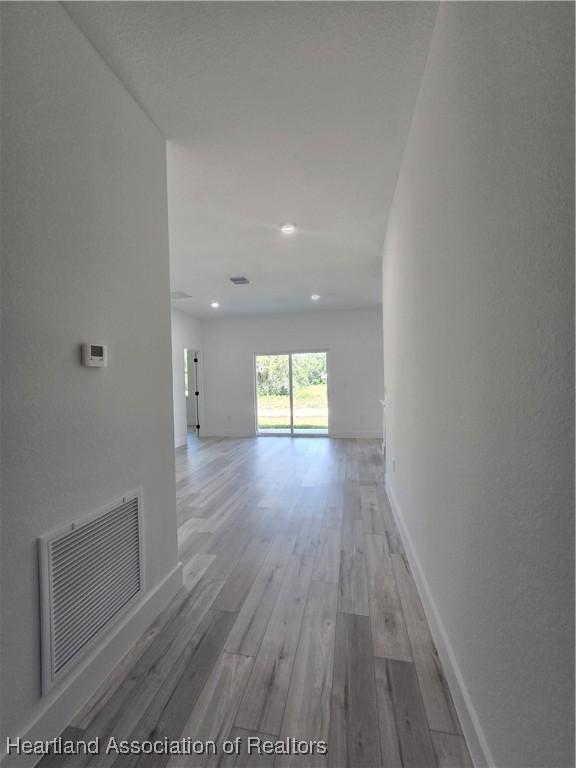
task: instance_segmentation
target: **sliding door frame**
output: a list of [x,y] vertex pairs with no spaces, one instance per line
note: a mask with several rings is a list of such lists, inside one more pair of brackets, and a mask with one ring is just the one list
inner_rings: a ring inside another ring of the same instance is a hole
[[[253,357],[254,393],[255,435],[261,437],[295,437],[318,438],[330,436],[330,392],[329,349],[305,349],[293,350],[295,349],[267,352],[255,352]],[[292,355],[305,354],[313,354],[316,353],[322,353],[326,355],[326,371],[327,379],[326,386],[328,417],[328,428],[325,434],[308,434],[305,432],[300,432],[294,433],[294,419],[293,396],[292,373]],[[261,356],[282,356],[287,354],[289,365],[289,391],[290,413],[290,432],[284,432],[262,431],[258,429],[258,405],[257,372],[257,358]]]
[[293,395],[293,384],[292,367],[293,369],[292,360],[292,353],[288,353],[288,358],[289,368],[288,372],[289,380],[289,392],[290,414],[290,436],[294,436],[294,418]]

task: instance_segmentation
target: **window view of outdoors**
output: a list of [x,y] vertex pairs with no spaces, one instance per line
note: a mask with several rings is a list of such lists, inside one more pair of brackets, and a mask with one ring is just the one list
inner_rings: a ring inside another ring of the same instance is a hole
[[316,353],[297,353],[278,355],[261,355],[256,358],[257,395],[258,431],[263,433],[328,434],[327,369],[325,351]]
[[256,356],[258,431],[291,432],[290,398],[289,355],[270,355]]
[[309,431],[328,431],[327,369],[325,352],[320,353],[300,353],[292,355],[293,409],[294,432]]

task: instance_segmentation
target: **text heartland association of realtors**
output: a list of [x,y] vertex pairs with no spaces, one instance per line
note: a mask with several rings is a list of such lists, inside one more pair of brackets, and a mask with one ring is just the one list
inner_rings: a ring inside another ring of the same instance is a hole
[[305,741],[289,737],[281,740],[267,740],[256,736],[240,737],[224,741],[219,745],[213,740],[195,740],[189,737],[173,740],[167,738],[155,740],[122,740],[112,736],[105,740],[98,738],[87,740],[75,740],[58,737],[47,740],[26,740],[19,737],[6,739],[6,754],[11,755],[44,755],[48,754],[61,755],[139,754],[176,755],[214,755],[220,752],[227,754],[240,754],[245,747],[246,754],[261,755],[327,755],[327,743],[323,741],[309,740]]

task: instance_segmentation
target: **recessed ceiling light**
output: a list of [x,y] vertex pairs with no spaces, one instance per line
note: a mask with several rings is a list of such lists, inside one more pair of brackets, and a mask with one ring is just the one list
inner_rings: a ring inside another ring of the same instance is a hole
[[219,307],[219,302],[214,301],[214,302],[211,303],[211,307],[215,309]]
[[291,235],[295,233],[296,229],[295,225],[288,223],[287,223],[281,226],[281,232],[286,235]]
[[320,295],[318,294],[313,294],[312,293],[311,298],[314,301],[318,301],[320,299]]

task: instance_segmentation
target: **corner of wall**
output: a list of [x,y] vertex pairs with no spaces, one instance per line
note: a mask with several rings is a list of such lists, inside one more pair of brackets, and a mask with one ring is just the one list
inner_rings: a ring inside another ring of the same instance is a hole
[[[178,563],[119,623],[107,637],[103,645],[98,646],[70,676],[47,700],[39,714],[23,728],[18,737],[22,739],[47,741],[62,733],[71,720],[98,689],[102,682],[100,674],[96,669],[108,669],[112,671],[125,655],[127,649],[131,648],[177,594],[183,585],[182,564]],[[3,744],[0,756],[0,767],[5,768],[14,768],[14,766],[33,766],[40,760],[41,755],[10,755],[10,766],[7,761],[6,744]]]

